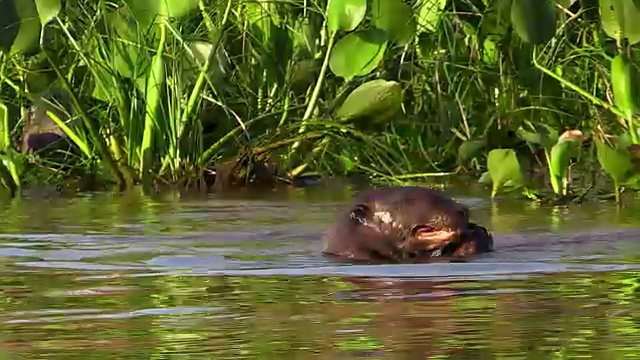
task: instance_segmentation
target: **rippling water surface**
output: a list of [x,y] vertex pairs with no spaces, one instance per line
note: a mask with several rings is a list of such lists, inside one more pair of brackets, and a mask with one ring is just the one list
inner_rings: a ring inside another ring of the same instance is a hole
[[96,194],[82,197],[44,199],[26,198],[0,206],[0,357],[10,359],[65,358],[161,359],[165,358],[248,359],[427,359],[562,358],[637,359],[640,353],[640,309],[638,305],[640,258],[640,206],[631,202],[619,209],[607,202],[562,208],[542,207],[520,201],[490,201],[483,195],[455,192],[462,201],[470,205],[474,220],[494,230],[496,251],[468,262],[369,266],[338,264],[321,256],[321,233],[350,196],[350,189],[285,190],[257,197],[231,198],[166,195],[152,199],[137,195]]

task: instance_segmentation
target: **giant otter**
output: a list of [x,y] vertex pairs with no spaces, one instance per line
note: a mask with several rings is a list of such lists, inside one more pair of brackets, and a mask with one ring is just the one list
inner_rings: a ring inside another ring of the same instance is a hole
[[339,215],[337,221],[326,231],[324,254],[351,261],[390,261],[423,260],[434,256],[459,257],[493,251],[493,238],[486,228],[469,221],[469,209],[457,201],[434,189],[425,187],[385,187],[365,191],[357,196],[349,207]]

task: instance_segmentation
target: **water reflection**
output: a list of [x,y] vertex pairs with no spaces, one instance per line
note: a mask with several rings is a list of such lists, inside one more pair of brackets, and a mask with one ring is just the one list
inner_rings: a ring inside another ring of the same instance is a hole
[[640,239],[638,205],[632,204],[619,210],[607,203],[555,209],[514,201],[492,202],[476,194],[461,194],[461,199],[472,206],[472,217],[496,231],[496,252],[468,262],[370,266],[338,264],[320,256],[319,234],[351,192],[342,189],[290,190],[245,200],[231,196],[200,198],[165,195],[152,199],[133,194],[118,195],[100,194],[78,198],[28,199],[6,204],[0,211],[0,291],[2,295],[0,322],[0,351],[8,358],[169,358],[178,354],[190,358],[214,358],[353,359],[360,358],[417,359],[570,358],[584,356],[609,359],[634,358],[640,349],[638,294]]

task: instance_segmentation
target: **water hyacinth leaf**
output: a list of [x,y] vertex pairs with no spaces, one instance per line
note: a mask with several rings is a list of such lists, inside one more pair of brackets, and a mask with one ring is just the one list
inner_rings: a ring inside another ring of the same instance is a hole
[[614,39],[625,38],[629,41],[630,46],[640,41],[640,15],[640,3],[636,0],[599,0],[600,19],[601,25],[606,34]]
[[372,0],[372,23],[375,27],[385,31],[390,39],[401,45],[406,44],[415,33],[416,24],[411,7],[402,0]]
[[500,190],[506,187],[510,187],[514,189],[524,186],[520,165],[514,150],[510,149],[494,149],[487,155],[487,168],[491,177],[492,185],[492,197],[495,197]]
[[380,114],[398,111],[401,109],[402,99],[402,92],[400,84],[394,81],[388,81],[381,79],[377,79],[364,83],[351,92],[337,111],[336,116],[340,119],[346,121],[360,117],[373,116]]
[[485,171],[480,177],[477,182],[483,184],[487,184],[491,183],[491,176],[489,172],[490,171]]
[[329,32],[333,34],[339,31],[349,32],[354,30],[363,20],[367,9],[367,0],[329,0],[327,7],[327,24]]
[[633,174],[634,166],[631,158],[628,153],[620,149],[616,149],[609,146],[600,140],[596,140],[597,157],[599,162],[602,167],[610,176],[616,184],[624,183]]
[[514,0],[511,7],[511,21],[514,29],[517,34],[523,41],[533,44],[540,44],[545,43],[552,39],[555,34],[557,25],[555,0]]
[[[10,52],[13,54],[18,53],[24,53],[32,49],[37,45],[39,40],[41,27],[36,6],[33,0],[15,0],[15,8],[17,16],[14,23],[9,25],[18,27],[18,31],[12,43]],[[10,3],[13,1],[9,0],[3,2]],[[2,11],[4,14],[5,10],[3,7]],[[3,27],[3,33],[5,30]],[[5,20],[2,21],[4,24]]]
[[582,133],[577,130],[565,132],[559,141],[551,148],[550,155],[550,161],[549,166],[551,174],[550,175],[554,178],[551,182],[555,193],[565,192],[566,188],[560,189],[561,185],[567,181],[568,172],[571,158],[575,156],[579,145],[582,139]]
[[433,32],[436,30],[443,13],[444,8],[447,4],[447,0],[422,0],[418,6],[417,16],[417,20],[418,30],[422,32]]
[[34,0],[37,8],[38,16],[39,14],[40,23],[43,25],[47,24],[47,23],[57,16],[61,9],[61,0]]
[[620,53],[613,58],[611,65],[611,79],[615,105],[629,118],[636,114],[639,107],[638,94],[638,82],[637,71],[625,53]]
[[20,29],[20,21],[16,6],[15,5],[15,1],[3,1],[3,8],[1,13],[0,11],[0,28],[3,28],[0,32],[0,49],[4,52],[9,52]]
[[114,36],[109,39],[112,50],[113,64],[115,69],[121,76],[132,79],[135,79],[143,75],[143,71],[148,65],[149,56],[144,56],[144,47],[137,45],[136,25],[134,21],[121,11],[108,13],[105,16],[107,24],[114,30]]
[[480,155],[481,151],[485,145],[485,141],[475,140],[467,140],[460,145],[458,149],[458,162],[462,163],[472,159]]
[[383,58],[388,43],[384,32],[377,29],[369,29],[365,30],[360,30],[349,34],[342,38],[337,42],[330,55],[329,66],[332,72],[348,81],[357,76],[367,75],[377,67]]

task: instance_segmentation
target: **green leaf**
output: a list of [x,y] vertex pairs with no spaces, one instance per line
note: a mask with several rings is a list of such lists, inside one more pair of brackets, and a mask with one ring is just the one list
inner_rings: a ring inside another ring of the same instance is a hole
[[483,184],[487,184],[491,183],[491,176],[489,172],[490,171],[485,171],[480,177],[477,182]]
[[363,20],[367,9],[367,0],[329,0],[327,7],[327,24],[329,32],[333,34],[339,31],[349,32],[354,30]]
[[458,149],[458,162],[462,163],[472,159],[478,156],[485,145],[485,141],[475,140],[467,140],[460,145]]
[[121,11],[107,13],[105,16],[106,22],[113,30],[113,36],[109,40],[109,44],[112,50],[110,55],[113,60],[113,66],[121,76],[132,79],[136,79],[144,75],[144,71],[150,64],[150,57],[145,54],[146,51],[144,46],[137,46],[139,40],[137,30],[137,24],[125,13]]
[[339,40],[334,47],[330,55],[329,66],[332,72],[348,81],[357,76],[367,75],[377,67],[383,58],[387,45],[387,41],[383,31],[375,29],[368,29],[366,30],[360,30],[349,34]]
[[421,0],[418,8],[417,15],[418,19],[417,22],[418,26],[418,30],[424,32],[434,32],[437,28],[439,22],[443,14],[443,10],[447,3],[447,0]]
[[372,22],[374,26],[385,31],[390,39],[402,45],[406,44],[415,33],[416,24],[411,7],[402,0],[373,0],[372,7]]
[[633,173],[634,167],[630,157],[628,153],[620,149],[615,149],[607,145],[600,140],[596,140],[597,157],[599,162],[602,167],[611,177],[615,183],[620,184],[628,180]]
[[614,39],[623,38],[627,38],[631,46],[640,41],[640,15],[640,9],[636,1],[632,0],[599,0],[600,17],[601,25],[606,34]]
[[497,45],[495,41],[488,37],[484,40],[483,44],[482,53],[482,59],[485,64],[489,65],[493,65],[497,63],[498,59],[498,54],[499,54]]
[[43,26],[57,16],[61,9],[61,0],[35,0],[36,5],[38,14],[39,14],[40,22]]
[[402,102],[402,92],[400,84],[394,81],[388,81],[381,79],[377,79],[362,84],[349,94],[341,106],[336,112],[336,116],[342,120],[349,120],[360,117],[377,115],[382,113],[400,111]]
[[514,29],[517,34],[523,41],[533,44],[540,44],[548,42],[555,35],[557,24],[556,13],[556,3],[552,0],[513,0],[511,8],[511,21]]
[[487,161],[487,167],[491,177],[493,189],[492,190],[492,197],[495,197],[499,191],[505,187],[519,188],[523,186],[523,182],[520,165],[514,150],[510,149],[494,149],[488,154]]
[[[39,40],[41,27],[36,6],[33,0],[15,0],[15,7],[18,17],[16,25],[19,26],[18,32],[11,46],[11,54],[24,53],[32,49],[37,45]],[[3,2],[11,2],[11,0]]]
[[575,155],[578,145],[580,141],[576,139],[566,139],[560,141],[551,148],[550,157],[550,163],[549,165],[551,174],[549,175],[555,178],[555,181],[551,181],[554,187],[554,191],[556,194],[560,193],[560,184],[565,183],[569,168],[571,158]]
[[611,63],[611,80],[615,104],[619,109],[623,111],[627,118],[631,118],[636,113],[640,107],[640,103],[638,93],[638,81],[637,70],[625,53],[618,53],[613,59]]

